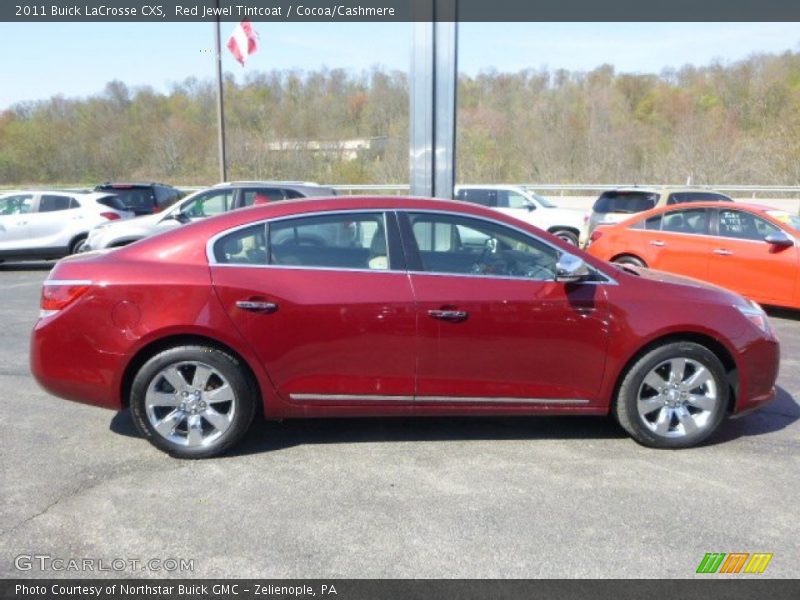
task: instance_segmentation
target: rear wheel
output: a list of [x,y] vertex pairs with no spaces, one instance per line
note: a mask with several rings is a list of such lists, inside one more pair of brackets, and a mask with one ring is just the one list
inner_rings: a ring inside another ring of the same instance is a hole
[[255,411],[255,397],[247,376],[240,362],[225,352],[207,346],[180,346],[163,351],[146,362],[135,376],[131,391],[131,408],[134,422],[139,432],[155,446],[178,458],[204,458],[218,455],[240,441],[251,424]]
[[74,239],[69,247],[69,254],[75,254],[83,251],[83,247],[85,246],[87,237],[85,236]]
[[626,374],[619,389],[614,408],[615,416],[623,428],[640,444],[657,448],[682,448],[696,445],[711,435],[723,419],[728,402],[728,386],[723,365],[715,354],[702,345],[685,341],[665,344],[650,351],[636,361]]
[[635,256],[629,255],[624,255],[616,257],[611,262],[619,264],[631,265],[639,267],[647,267],[646,263],[641,259]]

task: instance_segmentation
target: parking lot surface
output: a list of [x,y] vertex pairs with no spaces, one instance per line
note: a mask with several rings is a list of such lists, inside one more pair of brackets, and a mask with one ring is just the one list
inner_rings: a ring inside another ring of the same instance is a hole
[[[194,462],[172,459],[137,437],[128,412],[115,413],[54,398],[38,388],[28,369],[28,339],[38,312],[40,286],[50,264],[0,264],[3,319],[0,335],[0,577],[118,576],[265,577],[535,578],[540,577],[692,577],[706,552],[766,552],[774,555],[762,577],[796,577],[800,548],[797,512],[800,484],[800,313],[770,313],[781,340],[783,355],[777,400],[762,411],[725,423],[704,447],[678,451],[655,451],[636,445],[611,419],[579,417],[520,418],[342,419],[256,423],[244,443],[224,458]],[[24,557],[34,555],[66,560],[127,561],[125,569],[81,572],[44,570]],[[191,569],[165,571],[164,560],[191,561]]]

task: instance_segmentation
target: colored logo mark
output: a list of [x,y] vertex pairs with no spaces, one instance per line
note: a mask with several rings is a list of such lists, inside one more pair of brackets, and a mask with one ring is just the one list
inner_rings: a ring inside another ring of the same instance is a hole
[[737,574],[741,573],[750,574],[762,574],[766,569],[773,556],[773,553],[706,553],[704,557],[697,568],[696,572],[704,574]]

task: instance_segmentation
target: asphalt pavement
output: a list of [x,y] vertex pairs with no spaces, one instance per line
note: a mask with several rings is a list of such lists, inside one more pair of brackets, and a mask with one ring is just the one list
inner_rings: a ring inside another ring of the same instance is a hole
[[137,437],[130,416],[54,398],[39,388],[28,371],[28,341],[38,310],[40,287],[50,264],[1,264],[0,269],[0,459],[0,577],[62,577],[445,578],[694,577],[698,565],[707,552],[766,552],[774,555],[762,577],[797,577],[800,554],[797,499],[800,491],[800,313],[771,313],[771,321],[783,343],[778,399],[764,410],[725,423],[704,447],[678,451],[657,451],[638,446],[610,419],[592,417],[375,419],[301,420],[255,424],[244,444],[223,458],[201,461],[174,460]]

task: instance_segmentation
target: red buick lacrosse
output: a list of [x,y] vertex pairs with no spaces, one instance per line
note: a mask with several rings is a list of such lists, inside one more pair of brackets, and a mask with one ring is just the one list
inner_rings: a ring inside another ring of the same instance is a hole
[[779,344],[761,307],[736,294],[692,280],[632,266],[605,263],[524,222],[480,206],[445,200],[342,197],[280,202],[236,211],[188,225],[113,251],[77,255],[58,262],[43,285],[40,317],[32,333],[31,366],[36,379],[50,394],[117,410],[129,408],[141,436],[175,457],[202,458],[220,454],[241,440],[256,415],[269,419],[334,416],[441,415],[612,415],[636,441],[655,448],[691,447],[708,437],[727,416],[754,409],[774,398],[779,359]]

